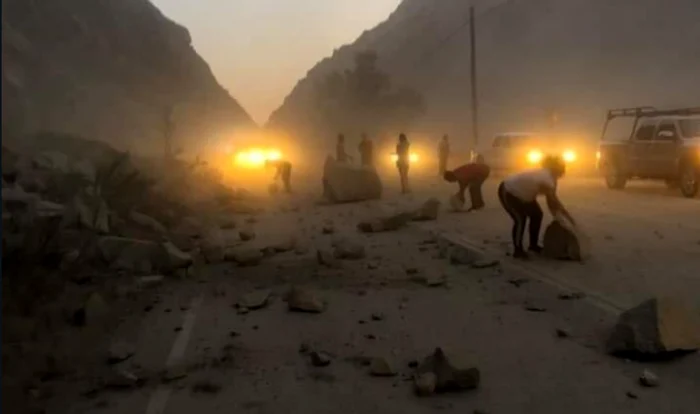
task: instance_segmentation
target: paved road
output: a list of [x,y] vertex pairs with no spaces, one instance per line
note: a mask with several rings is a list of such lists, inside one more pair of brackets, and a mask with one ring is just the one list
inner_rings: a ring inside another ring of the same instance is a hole
[[[593,258],[585,264],[578,264],[538,260],[528,263],[527,267],[564,283],[597,293],[620,307],[630,306],[650,296],[665,295],[684,298],[700,305],[700,199],[686,199],[661,185],[649,183],[634,183],[624,191],[613,191],[606,189],[599,179],[563,179],[560,185],[560,197],[593,240]],[[484,189],[487,206],[482,212],[467,214],[446,214],[441,220],[426,225],[427,228],[467,239],[487,250],[502,255],[509,249],[510,222],[500,206],[496,197],[497,180],[491,180]],[[416,184],[417,194],[432,194],[445,200],[452,189],[436,180],[432,183],[424,180]]]

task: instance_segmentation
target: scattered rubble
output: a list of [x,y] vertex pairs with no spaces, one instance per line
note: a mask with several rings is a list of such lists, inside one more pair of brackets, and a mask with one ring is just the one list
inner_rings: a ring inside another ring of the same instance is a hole
[[324,311],[326,307],[326,303],[313,292],[309,290],[297,287],[293,287],[287,295],[288,308],[292,311],[311,313],[320,313]]
[[238,307],[250,310],[256,310],[261,309],[267,306],[269,302],[271,295],[271,291],[264,289],[260,289],[244,295],[238,303]]
[[697,315],[691,312],[688,307],[677,300],[667,298],[661,299],[654,297],[621,314],[608,340],[607,347],[609,352],[616,355],[635,357],[659,357],[671,354],[700,350],[700,322]]
[[398,375],[390,362],[386,358],[380,357],[376,357],[371,359],[369,371],[372,376],[383,377],[390,377]]
[[[418,367],[414,376],[414,382],[417,393],[424,396],[429,395],[434,391],[438,393],[473,389],[478,388],[480,381],[480,373],[478,368],[458,369],[451,365],[441,348],[437,348],[432,355],[426,357]],[[425,374],[433,374],[434,378],[431,376]]]
[[322,182],[324,198],[332,203],[341,203],[362,201],[366,200],[379,199],[382,193],[382,184],[378,174],[374,168],[351,165],[353,164],[340,163],[331,157],[327,157],[325,162]]
[[543,241],[543,252],[544,256],[552,259],[563,260],[573,260],[580,261],[584,260],[590,256],[590,239],[574,226],[570,224],[563,218],[556,218],[545,230]]
[[330,356],[324,352],[313,351],[309,353],[310,360],[312,365],[316,367],[325,367],[331,364],[332,360]]
[[334,255],[337,259],[346,260],[357,260],[362,259],[366,256],[364,245],[347,239],[340,239],[333,242]]
[[659,379],[657,375],[652,372],[648,370],[644,370],[639,378],[639,382],[642,386],[647,387],[655,387],[659,386]]
[[403,227],[411,221],[413,217],[413,213],[407,212],[403,212],[392,215],[386,217],[378,218],[367,221],[360,222],[357,227],[360,232],[367,233],[372,233],[394,231]]
[[236,262],[239,266],[253,266],[259,264],[263,257],[263,253],[259,249],[252,247],[246,247],[242,246],[240,247],[236,247],[230,248],[225,251],[225,260],[230,261]]
[[421,208],[417,210],[414,214],[413,221],[432,221],[437,219],[441,206],[441,202],[436,198],[431,198],[425,202]]
[[341,266],[339,259],[335,255],[333,251],[323,249],[319,249],[317,252],[317,259],[318,263],[324,266],[331,268],[340,268]]

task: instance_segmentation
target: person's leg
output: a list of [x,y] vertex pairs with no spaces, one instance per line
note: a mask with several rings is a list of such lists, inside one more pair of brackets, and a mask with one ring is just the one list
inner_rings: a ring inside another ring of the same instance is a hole
[[513,257],[518,258],[527,258],[527,255],[524,250],[523,245],[523,239],[526,221],[526,215],[523,207],[523,203],[518,199],[510,194],[506,191],[503,183],[501,183],[498,189],[498,194],[499,200],[506,211],[513,221],[513,225],[511,235],[514,248],[514,252]]
[[485,180],[483,179],[478,179],[472,181],[469,185],[469,189],[471,201],[471,209],[476,210],[482,209],[485,205],[483,200],[482,187]]
[[542,251],[542,247],[539,244],[539,236],[542,222],[543,218],[543,212],[540,206],[537,201],[532,202],[527,205],[529,221],[529,229],[530,239],[529,250],[535,252],[539,253]]

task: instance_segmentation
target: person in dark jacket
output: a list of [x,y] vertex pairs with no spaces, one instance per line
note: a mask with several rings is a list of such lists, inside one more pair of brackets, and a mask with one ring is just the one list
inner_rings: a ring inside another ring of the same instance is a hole
[[360,152],[361,164],[364,166],[373,166],[373,144],[366,134],[362,134],[362,138],[358,148],[359,154]]
[[281,179],[286,193],[291,193],[291,176],[292,166],[290,162],[285,160],[269,160],[265,162],[267,166],[276,169],[276,173],[274,177],[274,181]]
[[461,201],[465,202],[465,190],[469,188],[471,203],[469,211],[482,209],[485,205],[483,200],[482,189],[483,184],[490,174],[490,167],[484,161],[482,156],[477,156],[475,162],[463,165],[453,170],[444,172],[444,179],[449,182],[457,182],[459,185],[459,190],[457,194]]

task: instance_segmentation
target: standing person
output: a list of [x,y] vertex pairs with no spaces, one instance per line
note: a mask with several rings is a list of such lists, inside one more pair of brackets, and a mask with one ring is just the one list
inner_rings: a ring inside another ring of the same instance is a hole
[[345,150],[345,138],[342,133],[337,136],[336,153],[336,160],[341,163],[345,163],[349,162],[352,158]]
[[276,173],[274,177],[274,181],[281,179],[286,193],[291,193],[291,176],[292,166],[290,162],[285,160],[266,160],[266,166],[276,168]]
[[409,192],[408,175],[410,160],[410,144],[405,134],[401,133],[399,136],[399,140],[396,149],[397,158],[396,165],[399,172],[401,185],[401,190],[402,194],[406,194]]
[[358,148],[360,154],[361,162],[363,166],[373,166],[373,145],[372,141],[368,139],[367,135],[363,132],[361,141]]
[[512,234],[512,240],[514,247],[514,257],[524,259],[529,258],[523,247],[523,240],[526,222],[529,218],[529,234],[530,238],[529,251],[539,253],[543,250],[539,243],[539,236],[543,215],[542,210],[536,199],[540,195],[545,195],[548,208],[553,216],[560,214],[567,218],[575,226],[575,221],[558,198],[556,192],[558,180],[565,175],[565,163],[561,158],[554,156],[546,156],[542,162],[542,168],[517,173],[509,176],[499,185],[498,194],[500,202],[513,221]]
[[438,154],[439,158],[439,175],[443,177],[447,169],[447,165],[449,157],[450,149],[449,138],[446,133],[442,138],[439,144]]
[[446,171],[443,176],[446,181],[451,182],[456,182],[460,185],[457,195],[464,204],[465,201],[465,189],[469,188],[471,204],[469,211],[482,209],[485,205],[483,200],[482,189],[483,184],[490,174],[490,167],[485,163],[483,158],[480,154],[473,163],[469,163],[459,167],[451,171]]

